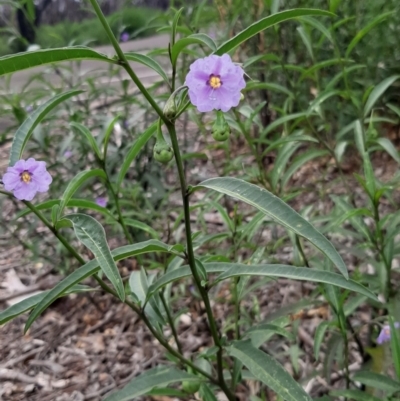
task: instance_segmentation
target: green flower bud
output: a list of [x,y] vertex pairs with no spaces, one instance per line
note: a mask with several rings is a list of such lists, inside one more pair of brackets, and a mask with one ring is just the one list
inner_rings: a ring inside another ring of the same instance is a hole
[[189,394],[192,394],[197,393],[200,387],[200,382],[183,381],[182,384],[182,386],[183,390]]
[[379,134],[376,128],[373,127],[369,127],[367,131],[367,140],[373,140],[378,138],[379,136]]
[[165,104],[163,111],[164,116],[169,120],[171,121],[175,120],[177,112],[177,108],[175,100],[175,94],[172,94]]
[[219,111],[217,111],[217,118],[212,128],[212,135],[215,140],[218,141],[222,142],[227,140],[230,134],[230,128],[224,117],[223,113]]
[[161,163],[165,164],[172,160],[174,154],[173,150],[170,145],[163,140],[164,141],[157,141],[153,149],[153,155],[156,160]]
[[240,101],[243,101],[245,98],[244,94],[242,92],[240,96]]

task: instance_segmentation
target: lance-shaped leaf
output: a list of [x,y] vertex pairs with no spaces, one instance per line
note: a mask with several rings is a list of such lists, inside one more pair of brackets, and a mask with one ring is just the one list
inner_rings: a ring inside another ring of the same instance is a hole
[[234,342],[231,346],[227,348],[228,353],[242,362],[256,378],[265,384],[270,388],[278,395],[286,401],[312,401],[312,399],[298,383],[293,378],[274,358],[253,346],[250,340],[248,341],[242,341]]
[[124,158],[117,180],[117,188],[119,188],[131,164],[134,159],[152,136],[156,130],[157,122],[152,123],[147,129],[134,143],[132,147]]
[[185,381],[193,381],[198,382],[201,378],[183,371],[181,371],[171,367],[167,367],[159,366],[144,373],[136,377],[131,381],[122,389],[106,397],[103,401],[128,401],[133,400],[137,397],[146,394],[156,387],[162,387],[173,383]]
[[80,123],[76,122],[71,122],[70,125],[75,128],[86,138],[90,145],[92,149],[100,161],[102,157],[100,150],[96,141],[89,129],[85,126]]
[[204,45],[214,51],[216,50],[216,46],[213,40],[207,35],[202,33],[194,34],[178,40],[173,46],[171,50],[171,62],[173,66],[175,66],[179,55],[182,50],[186,47],[193,44],[199,44]]
[[385,13],[379,15],[371,22],[366,26],[360,30],[352,40],[348,46],[346,52],[346,57],[347,59],[354,48],[367,33],[377,25],[381,23],[385,20],[391,15],[393,14],[393,10],[389,12]]
[[105,172],[100,169],[91,170],[83,171],[77,174],[69,183],[62,196],[60,200],[60,205],[58,211],[58,219],[60,219],[62,214],[63,210],[69,202],[69,201],[80,186],[86,181],[91,178],[95,176],[105,179],[107,178]]
[[111,59],[104,55],[95,51],[93,49],[81,46],[69,47],[53,49],[47,49],[30,52],[26,52],[9,55],[0,58],[0,76],[35,67],[63,61],[85,60],[92,60],[105,61],[105,62],[117,64],[116,60]]
[[339,274],[333,272],[303,267],[276,264],[264,265],[248,265],[237,263],[204,263],[205,269],[214,269],[218,268],[225,271],[215,279],[217,282],[231,277],[246,276],[264,276],[297,280],[329,284],[362,294],[375,301],[379,299],[368,289],[354,280],[344,278]]
[[[25,299],[0,312],[0,325],[1,325],[14,318],[32,309],[40,302],[45,298],[49,291],[44,291],[39,293]],[[66,295],[74,293],[79,293],[84,292],[93,291],[94,289],[88,286],[80,285],[74,285],[65,292],[59,295],[60,296]]]
[[364,117],[368,116],[368,115],[375,104],[378,100],[383,94],[394,82],[400,78],[400,75],[395,75],[385,79],[377,85],[374,88],[369,95],[368,99],[364,107]]
[[73,90],[55,96],[39,107],[29,115],[22,125],[18,129],[14,136],[10,153],[10,159],[9,163],[12,167],[16,162],[22,158],[22,153],[34,129],[52,109],[65,100],[83,92],[79,90]]
[[[37,305],[30,315],[25,326],[25,333],[38,316],[60,296],[76,284],[97,273],[100,269],[98,261],[96,259],[90,261],[76,270],[60,282],[51,290],[45,296]],[[142,254],[152,252],[170,252],[176,254],[173,247],[156,240],[150,240],[131,245],[127,245],[116,249],[111,252],[113,259],[117,261]]]
[[137,62],[142,64],[150,68],[156,72],[161,76],[168,86],[169,86],[169,80],[166,74],[163,69],[157,61],[146,55],[139,53],[131,52],[127,52],[129,53],[125,53],[125,58],[126,56],[127,60]]
[[202,182],[196,188],[208,188],[233,197],[238,199],[255,207],[288,229],[305,238],[324,253],[338,268],[343,275],[348,278],[347,269],[341,257],[332,244],[306,220],[283,201],[268,191],[257,186],[236,178],[226,177],[221,178],[213,178]]
[[[113,215],[109,211],[107,208],[100,206],[96,203],[92,201],[89,201],[85,199],[71,199],[67,202],[66,207],[74,207],[92,210],[100,213],[107,217],[112,218],[110,219],[115,219]],[[46,210],[51,209],[55,205],[59,205],[62,200],[56,199],[52,199],[35,205],[35,210]],[[21,211],[17,213],[15,218],[16,220],[26,215],[33,213],[31,209],[26,208]]]
[[[160,278],[150,285],[147,292],[147,296],[146,300],[148,300],[151,296],[153,294],[166,285],[170,283],[181,279],[187,277],[191,276],[191,271],[189,266],[184,266],[179,268],[178,268],[168,272],[160,277]],[[216,264],[204,264],[205,269],[207,273],[220,273],[229,269],[230,264],[214,263]]]
[[213,53],[217,55],[221,55],[234,49],[247,40],[264,30],[281,22],[291,19],[303,16],[309,16],[313,15],[320,16],[333,16],[335,15],[324,10],[312,9],[295,9],[291,10],[288,10],[273,14],[254,23],[229,40],[219,46]]
[[103,272],[113,285],[121,301],[125,300],[124,286],[117,266],[113,258],[107,242],[104,228],[99,222],[92,217],[84,214],[77,213],[64,216],[63,220],[69,220],[73,225],[75,233],[80,241],[93,253]]

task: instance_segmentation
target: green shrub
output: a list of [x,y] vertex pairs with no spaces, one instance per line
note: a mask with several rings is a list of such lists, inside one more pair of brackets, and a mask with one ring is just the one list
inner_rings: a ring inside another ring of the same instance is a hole
[[[51,26],[48,25],[40,27],[37,34],[37,43],[43,48],[61,47],[72,44],[79,45],[100,45],[109,43],[109,40],[105,32],[100,23],[97,19],[93,18],[79,22],[70,22],[68,21]],[[125,8],[118,11],[107,17],[107,19],[114,33],[118,37],[124,31],[130,34],[139,29],[144,27],[151,12],[154,16],[154,11],[147,8]],[[142,31],[141,35],[149,34],[149,31]]]
[[[40,26],[37,32],[36,41],[41,48],[50,48],[61,47],[69,45],[88,45],[93,46],[97,45],[108,44],[109,40],[99,21],[95,18],[91,18],[80,22],[75,22],[67,21],[53,25],[44,25]],[[151,14],[152,19],[158,12],[157,10],[141,7],[131,7],[129,8],[124,8],[108,16],[107,19],[115,35],[119,37],[122,32],[126,32],[132,34],[139,29],[138,37],[148,35],[154,33],[154,30],[148,29],[144,29]],[[0,41],[0,56],[17,52],[18,46],[9,45],[7,36],[3,35]]]

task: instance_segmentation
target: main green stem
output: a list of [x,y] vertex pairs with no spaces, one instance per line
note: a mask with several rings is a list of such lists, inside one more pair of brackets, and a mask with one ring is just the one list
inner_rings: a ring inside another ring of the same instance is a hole
[[[174,124],[167,119],[158,105],[153,99],[139,79],[131,67],[111,29],[103,13],[96,0],[89,0],[95,12],[107,34],[117,54],[119,64],[125,69],[138,88],[167,127],[170,135],[177,165],[181,187],[184,210],[187,245],[188,262],[198,290],[201,295],[204,302],[212,336],[215,344],[218,348],[217,359],[218,381],[212,380],[212,382],[219,385],[230,401],[236,401],[236,398],[226,384],[223,374],[223,351],[217,327],[212,311],[207,291],[201,284],[201,279],[196,269],[191,234],[189,200],[189,195],[187,189],[185,176]],[[157,332],[148,324],[149,329],[152,331],[153,335]],[[141,317],[146,324],[146,316],[142,313]],[[175,351],[179,356],[179,352]]]
[[132,80],[162,120],[166,123],[168,122],[159,106],[148,92],[144,86],[131,67],[111,29],[101,9],[96,0],[89,0],[95,12],[107,34],[116,52],[119,64],[125,69]]
[[184,215],[186,235],[188,264],[189,264],[195,283],[204,303],[212,337],[215,345],[218,347],[217,358],[218,383],[221,388],[230,401],[236,401],[236,398],[227,385],[223,375],[223,350],[218,330],[213,314],[207,291],[202,284],[202,281],[196,267],[192,239],[190,219],[190,215],[189,194],[181,156],[178,141],[174,124],[172,122],[168,122],[167,127],[171,140],[172,145],[174,152],[180,182],[182,199],[184,208]]

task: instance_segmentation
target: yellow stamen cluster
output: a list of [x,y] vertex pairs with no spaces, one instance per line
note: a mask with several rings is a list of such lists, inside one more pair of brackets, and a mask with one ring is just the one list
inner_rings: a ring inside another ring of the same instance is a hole
[[221,87],[222,83],[221,80],[219,76],[211,75],[209,80],[209,84],[213,89],[217,89]]
[[21,180],[26,183],[29,183],[31,181],[31,177],[32,177],[30,173],[28,171],[24,171],[21,175]]

